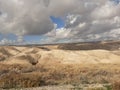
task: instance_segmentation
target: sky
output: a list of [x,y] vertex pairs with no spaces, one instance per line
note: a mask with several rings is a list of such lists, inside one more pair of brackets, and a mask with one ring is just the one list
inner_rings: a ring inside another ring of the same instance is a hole
[[120,38],[120,0],[0,0],[0,44],[36,44],[34,43],[41,44],[57,43],[72,42],[85,42],[89,41],[110,40],[119,40]]

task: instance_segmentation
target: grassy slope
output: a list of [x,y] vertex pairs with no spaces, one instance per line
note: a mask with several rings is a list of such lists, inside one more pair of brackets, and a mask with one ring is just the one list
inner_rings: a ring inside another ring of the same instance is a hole
[[[68,61],[72,59],[72,60],[79,61],[79,60],[76,60],[76,56],[77,56],[81,59],[84,53],[87,57],[89,53],[90,54],[88,58],[88,60],[89,60],[91,56],[99,58],[101,55],[106,56],[101,59],[105,59],[107,54],[107,57],[113,57],[112,62],[114,58],[113,56],[115,56],[117,61],[118,59],[119,61],[119,42],[115,42],[103,43],[100,42],[96,43],[89,43],[83,44],[85,43],[79,44],[66,44],[51,46],[46,46],[19,47],[13,47],[15,46],[10,47],[8,46],[4,47],[0,47],[0,60],[1,58],[0,67],[0,87],[3,88],[9,88],[28,87],[35,87],[53,85],[66,85],[70,84],[75,86],[81,84],[95,84],[97,83],[102,84],[111,83],[114,89],[115,90],[120,90],[120,64],[116,63],[116,64],[103,63],[105,64],[96,63],[98,64],[86,63],[88,64],[83,63],[79,64],[75,63],[71,63],[67,64],[61,62],[65,60]],[[97,49],[101,49],[108,50],[106,55],[100,51],[92,51]],[[57,49],[57,53],[56,51],[53,54],[52,50],[56,50]],[[86,50],[81,53],[82,52],[77,50]],[[62,56],[66,55],[66,58]],[[59,61],[55,59],[60,59],[60,61]],[[106,59],[110,59],[112,58],[108,58]],[[79,54],[77,55],[75,55],[75,54]],[[72,57],[69,56],[72,55]],[[109,53],[110,50],[110,55]],[[81,52],[79,53],[76,52]],[[2,62],[5,61],[4,63]]]

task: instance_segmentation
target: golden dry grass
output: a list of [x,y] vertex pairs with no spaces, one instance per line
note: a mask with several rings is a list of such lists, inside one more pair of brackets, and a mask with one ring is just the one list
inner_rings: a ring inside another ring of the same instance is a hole
[[111,51],[105,50],[62,50],[58,49],[58,45],[54,45],[56,46],[50,46],[24,47],[6,46],[0,47],[0,87],[3,88],[12,88],[31,87],[35,87],[53,85],[69,85],[77,86],[81,84],[108,84],[112,84],[112,88],[115,90],[120,90],[120,53],[119,55],[120,50]]
[[5,88],[11,88],[28,87],[37,87],[41,86],[56,85],[67,85],[72,84],[70,85],[88,84],[94,84],[98,83],[101,84],[105,84],[112,83],[114,88],[116,89],[113,90],[117,90],[116,88],[119,88],[120,86],[119,80],[120,76],[120,70],[119,65],[115,64],[111,65],[113,64],[108,65],[110,64],[92,65],[93,64],[87,65],[83,65],[79,64],[74,65],[58,64],[54,63],[50,64],[49,62],[49,64],[33,66],[15,65],[4,65],[0,64],[0,87]]

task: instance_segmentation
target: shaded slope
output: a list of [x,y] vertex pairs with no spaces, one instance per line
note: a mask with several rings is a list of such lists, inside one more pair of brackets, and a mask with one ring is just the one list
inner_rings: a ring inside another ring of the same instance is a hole
[[84,43],[78,43],[70,44],[72,43],[67,44],[63,44],[58,46],[58,49],[69,50],[94,50],[98,49],[109,50],[118,50],[120,47],[120,41],[110,41],[112,42],[108,41],[110,42],[98,42]]

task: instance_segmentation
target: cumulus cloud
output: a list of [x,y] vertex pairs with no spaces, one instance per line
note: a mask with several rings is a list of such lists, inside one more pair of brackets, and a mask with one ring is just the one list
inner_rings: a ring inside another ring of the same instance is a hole
[[4,38],[0,41],[0,45],[11,44],[13,44],[17,41],[13,40],[10,40],[6,38]]
[[[79,12],[78,10],[76,14],[73,9],[73,13],[67,15],[66,20],[66,25],[64,29],[63,28],[59,31],[61,31],[65,33],[69,31],[69,35],[68,33],[65,38],[64,35],[65,34],[61,33],[61,37],[58,37],[60,35],[56,35],[55,39],[52,38],[51,40],[55,41],[59,40],[58,41],[62,40],[63,41],[61,38],[62,37],[64,37],[64,41],[65,40],[69,42],[89,41],[106,40],[119,39],[120,33],[119,35],[120,29],[120,5],[118,2],[117,4],[108,0],[101,0],[101,3],[100,1],[92,0],[90,2],[87,0],[83,0],[84,9],[83,7]],[[83,10],[82,14],[81,12]]]
[[[3,33],[13,33],[18,35],[19,34],[24,35],[28,34],[29,35],[37,34],[39,35],[44,34],[48,32],[53,29],[53,24],[50,19],[46,9],[43,5],[44,4],[39,1],[41,0],[30,0],[32,1],[26,0],[9,0],[11,1],[5,0],[0,0],[0,5],[1,3],[0,8],[2,16],[1,14],[0,17],[0,22],[1,28],[0,32]],[[21,33],[22,31],[24,33]]]
[[[113,32],[119,32],[120,30],[120,6],[119,2],[115,3],[115,1],[107,0],[0,0],[0,33],[3,34],[7,34],[11,33],[17,35],[18,37],[18,41],[23,41],[23,36],[26,35],[42,35],[46,37],[41,39],[41,42],[46,43],[50,42],[48,43],[63,42],[85,41],[96,40],[113,39],[119,37],[119,34]],[[50,16],[58,17],[62,18],[65,22],[65,27],[57,29],[55,24],[54,24],[50,18]]]

